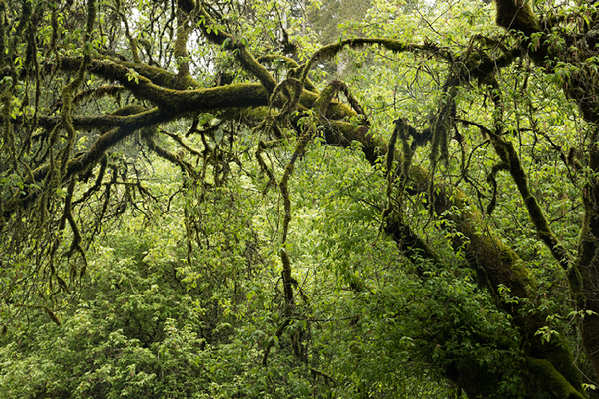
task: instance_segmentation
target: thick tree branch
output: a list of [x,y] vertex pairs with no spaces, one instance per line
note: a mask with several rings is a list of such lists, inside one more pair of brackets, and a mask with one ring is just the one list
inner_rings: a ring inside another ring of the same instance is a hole
[[[189,89],[190,85],[196,88],[200,88],[199,83],[192,79],[183,82],[179,79],[178,75],[156,66],[149,65],[142,63],[129,62],[107,57],[103,58],[94,58],[91,63],[92,65],[90,72],[94,73],[94,64],[98,71],[104,70],[98,65],[104,62],[112,62],[151,80],[155,84],[165,88],[181,90]],[[65,57],[61,58],[57,66],[64,71],[76,70],[81,63],[82,57]],[[45,71],[49,71],[57,65],[49,63],[44,66]],[[120,78],[116,80],[122,80]],[[109,78],[109,76],[104,77]]]

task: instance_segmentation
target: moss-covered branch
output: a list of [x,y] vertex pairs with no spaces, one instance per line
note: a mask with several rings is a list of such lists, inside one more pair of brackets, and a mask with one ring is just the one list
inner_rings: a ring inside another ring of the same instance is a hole
[[154,136],[156,132],[154,128],[146,129],[146,130],[142,136],[148,145],[149,148],[153,151],[160,157],[180,167],[184,173],[188,174],[194,178],[199,178],[193,167],[190,163],[186,161],[181,157],[169,151],[156,143]]
[[100,98],[104,96],[115,96],[125,90],[124,86],[120,85],[106,84],[108,85],[103,85],[93,88],[81,91],[77,93],[73,99],[73,104],[77,104],[83,101],[88,98]]
[[314,107],[320,116],[325,118],[328,113],[329,106],[331,105],[333,98],[338,92],[342,92],[345,96],[352,108],[354,112],[365,117],[365,113],[355,97],[351,93],[346,84],[338,80],[333,80],[324,88],[315,102]]
[[[75,143],[76,131],[72,122],[72,116],[73,100],[78,89],[83,82],[87,67],[91,59],[91,44],[90,40],[93,30],[96,14],[96,4],[95,0],[87,0],[87,19],[86,30],[84,36],[84,55],[82,61],[74,78],[62,88],[62,111],[61,109],[62,124],[67,133],[67,144],[63,152],[62,159],[62,163],[60,173],[64,175],[67,161],[71,155]],[[55,141],[55,137],[50,137],[51,142]],[[54,134],[58,134],[56,130]]]
[[418,52],[432,54],[448,60],[453,58],[448,51],[439,47],[434,44],[430,43],[420,45],[407,43],[399,40],[379,38],[351,38],[324,46],[315,52],[310,59],[302,68],[300,79],[304,85],[309,72],[315,63],[320,60],[329,59],[333,57],[346,47],[353,48],[357,48],[369,45],[379,45],[386,49],[396,53],[407,52]]
[[[105,59],[101,60],[96,59],[91,61],[88,68],[89,72],[108,80],[117,81],[140,99],[149,101],[167,112],[181,115],[186,113],[193,112],[213,111],[230,107],[255,107],[267,104],[266,90],[258,84],[244,83],[205,89],[185,90],[172,89],[155,83],[151,78],[139,74],[135,69],[129,68],[127,64]],[[171,76],[157,69],[150,69],[146,72],[155,72],[162,82],[172,84]],[[64,68],[68,68],[73,65],[63,62],[60,66]]]
[[[283,55],[277,54],[268,54],[263,56],[258,59],[258,62],[263,63],[268,63],[272,64],[273,63],[280,62],[284,64],[288,70],[295,70],[299,69],[300,65],[294,60],[290,58]],[[310,79],[306,79],[305,84],[305,89],[316,92],[318,91],[315,85]]]
[[533,224],[541,241],[548,247],[551,253],[565,271],[570,267],[570,259],[565,249],[553,232],[544,214],[537,201],[530,191],[527,178],[517,153],[512,143],[502,140],[498,135],[491,135],[491,142],[502,161],[506,164],[512,178],[517,187],[523,201]]
[[[146,111],[140,107],[136,108],[130,107],[127,112],[138,112],[127,117],[123,117],[121,126],[103,133],[89,149],[84,153],[67,161],[62,181],[67,183],[73,176],[84,172],[95,165],[98,161],[104,157],[106,151],[130,135],[138,129],[166,122],[172,119],[171,116],[163,113],[157,108]],[[38,195],[38,191],[29,191],[23,195],[7,202],[3,207],[3,216],[8,219],[15,211],[18,207],[27,207]],[[29,184],[37,184],[45,178],[50,169],[50,164],[45,164],[33,171],[33,181],[27,182]]]
[[243,68],[257,78],[269,93],[273,91],[276,85],[276,81],[264,66],[258,62],[248,50],[246,45],[240,40],[234,37],[230,34],[217,28],[218,24],[216,24],[212,17],[202,5],[199,10],[199,14],[201,18],[200,25],[205,36],[212,42],[228,50],[232,51],[238,61]]
[[[509,172],[518,190],[527,210],[529,216],[541,241],[548,247],[553,256],[564,270],[568,270],[571,265],[571,261],[566,250],[554,234],[543,212],[535,198],[530,191],[526,174],[523,168],[518,155],[512,143],[502,137],[501,131],[491,131],[487,129],[491,143],[495,151],[503,164]],[[491,75],[488,80],[491,84],[492,90],[490,95],[495,105],[497,115],[500,115],[503,109],[502,99],[500,95],[499,86],[494,76]],[[497,120],[495,124],[498,130],[501,129],[501,123]]]
[[141,61],[139,56],[138,45],[136,38],[132,36],[127,18],[121,9],[121,0],[116,0],[116,8],[114,9],[115,13],[119,16],[124,26],[125,30],[125,36],[129,42],[130,49],[133,59],[135,63],[140,63]]
[[599,134],[596,130],[592,138],[592,143],[589,147],[588,163],[591,173],[588,177],[583,191],[584,217],[580,234],[578,249],[578,256],[575,263],[569,274],[571,279],[578,279],[579,284],[573,287],[574,295],[578,308],[590,311],[582,320],[582,337],[585,350],[595,370],[599,375],[599,301],[597,300],[599,283],[599,169]]
[[[201,87],[198,82],[192,79],[183,82],[179,79],[178,75],[156,66],[149,65],[142,63],[130,62],[106,57],[92,59],[92,67],[90,72],[95,73],[93,66],[97,63],[101,63],[104,61],[110,61],[136,73],[150,80],[155,84],[165,88],[180,90],[190,89],[189,87],[197,88]],[[65,57],[61,58],[57,66],[61,69],[67,71],[76,70],[81,63],[82,57]],[[44,67],[45,70],[49,71],[57,65],[48,62]],[[98,72],[104,70],[97,65],[95,65]]]

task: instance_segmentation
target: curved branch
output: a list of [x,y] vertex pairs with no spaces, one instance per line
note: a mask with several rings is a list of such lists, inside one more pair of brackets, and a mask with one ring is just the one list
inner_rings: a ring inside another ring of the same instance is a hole
[[73,99],[73,104],[77,104],[89,97],[98,98],[105,96],[115,96],[123,91],[125,87],[121,85],[113,85],[109,84],[100,86],[90,89],[78,92]]
[[[570,258],[566,250],[553,232],[543,212],[535,198],[531,193],[528,184],[528,180],[517,153],[513,145],[510,141],[503,139],[499,131],[489,133],[490,141],[498,156],[505,165],[517,187],[532,222],[540,239],[549,249],[552,255],[564,270],[568,270],[571,264]],[[497,90],[499,86],[494,77],[490,77],[491,88],[495,89],[491,92],[491,97],[498,112],[502,112],[503,105],[501,96]],[[497,120],[495,125],[500,126]],[[576,282],[570,281],[571,285]]]
[[269,93],[273,91],[276,85],[276,81],[267,69],[255,59],[247,49],[246,45],[241,42],[228,33],[218,29],[211,16],[201,5],[199,12],[200,18],[200,26],[207,39],[214,43],[223,47],[228,50],[231,50],[243,68],[257,78]]
[[328,59],[333,57],[345,47],[355,48],[362,47],[366,45],[379,45],[393,52],[397,53],[409,51],[412,52],[422,52],[437,55],[444,59],[450,60],[454,58],[448,51],[439,47],[432,43],[427,43],[422,45],[414,44],[409,44],[399,40],[379,38],[353,38],[344,40],[324,46],[315,52],[307,63],[303,66],[300,79],[303,85],[305,84],[309,71],[318,60]]

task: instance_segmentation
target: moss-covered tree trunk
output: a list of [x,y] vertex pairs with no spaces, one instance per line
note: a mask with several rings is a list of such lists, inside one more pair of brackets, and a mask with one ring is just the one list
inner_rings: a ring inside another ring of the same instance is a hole
[[599,181],[597,177],[599,172],[599,149],[595,138],[590,153],[590,164],[591,174],[584,189],[583,196],[585,215],[580,235],[578,257],[571,273],[578,283],[574,288],[574,294],[578,308],[587,312],[582,322],[582,331],[583,345],[597,375],[599,375]]
[[[580,28],[566,35],[564,42],[570,43],[568,48],[551,45],[552,21],[539,21],[526,0],[495,0],[497,14],[496,21],[502,27],[524,33],[526,37],[522,42],[523,51],[530,51],[529,56],[550,74],[558,63],[572,66],[568,78],[564,80],[563,89],[567,96],[576,101],[583,117],[595,131],[591,134],[588,147],[581,150],[587,157],[582,161],[589,168],[581,175],[585,182],[583,197],[585,215],[581,228],[578,252],[576,259],[567,263],[567,271],[571,289],[579,310],[588,311],[582,321],[582,333],[584,349],[595,371],[595,379],[599,374],[599,180],[597,176],[599,169],[599,149],[597,145],[599,116],[599,85],[596,80],[593,65],[588,60],[596,54],[596,39],[593,35],[593,30],[599,20],[597,10],[592,6],[586,10],[585,21]],[[528,38],[533,34],[537,35],[539,46],[531,46]],[[556,243],[546,242],[551,250],[555,250]],[[565,262],[564,256],[557,261]]]

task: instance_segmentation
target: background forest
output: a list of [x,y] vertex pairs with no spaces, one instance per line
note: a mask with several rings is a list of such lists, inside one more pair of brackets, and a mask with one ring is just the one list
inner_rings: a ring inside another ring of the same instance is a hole
[[599,393],[599,9],[595,1],[569,0],[214,0],[0,0],[0,398],[596,398]]

